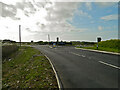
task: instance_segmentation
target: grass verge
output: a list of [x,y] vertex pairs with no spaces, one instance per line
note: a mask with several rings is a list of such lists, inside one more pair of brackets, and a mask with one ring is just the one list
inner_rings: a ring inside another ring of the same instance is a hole
[[51,66],[49,62],[44,55],[37,50],[33,48],[29,47],[20,47],[18,51],[14,54],[10,55],[11,59],[10,59],[2,64],[2,74],[3,72],[2,81],[2,87],[5,88],[58,88],[56,79],[53,71]]
[[91,49],[95,50],[106,51],[111,52],[120,53],[120,50],[118,49],[112,48],[100,47],[97,49],[97,47],[75,47],[78,48]]

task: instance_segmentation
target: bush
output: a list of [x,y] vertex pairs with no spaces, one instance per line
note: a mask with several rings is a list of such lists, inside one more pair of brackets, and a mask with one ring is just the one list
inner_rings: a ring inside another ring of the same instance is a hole
[[120,40],[118,39],[110,39],[112,40],[103,41],[99,42],[99,47],[104,47],[109,48],[120,49]]
[[6,57],[7,58],[13,53],[17,51],[19,47],[16,45],[5,45],[7,46],[2,46],[2,55],[3,61]]

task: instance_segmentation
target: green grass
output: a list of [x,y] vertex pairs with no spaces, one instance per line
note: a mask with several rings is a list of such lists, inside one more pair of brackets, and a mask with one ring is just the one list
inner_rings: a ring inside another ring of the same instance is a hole
[[91,49],[98,50],[105,51],[114,52],[120,53],[120,40],[119,39],[115,39],[113,40],[112,38],[111,40],[103,41],[99,42],[98,45],[99,46],[98,49],[97,49],[96,45],[97,47],[96,43],[93,47],[76,47],[79,48]]
[[103,51],[115,52],[120,53],[120,51],[118,49],[110,48],[99,47],[98,49],[95,47],[76,47],[79,48],[90,49]]
[[112,48],[116,49],[120,48],[120,39],[110,39],[112,40],[108,40],[99,42],[99,46],[101,47]]
[[3,72],[2,83],[3,88],[58,88],[57,86],[57,82],[53,71],[51,66],[49,62],[45,57],[43,54],[42,54],[37,50],[33,48],[29,47],[21,47],[15,54],[11,55],[11,60],[9,61],[4,62],[2,66],[3,70],[1,71]]

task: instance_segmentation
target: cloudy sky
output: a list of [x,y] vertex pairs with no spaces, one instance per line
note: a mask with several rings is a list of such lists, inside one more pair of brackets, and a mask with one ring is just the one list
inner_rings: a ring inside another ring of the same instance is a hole
[[52,2],[47,0],[43,2],[38,2],[38,0],[21,0],[18,2],[14,2],[17,0],[13,0],[7,1],[9,0],[3,0],[5,1],[0,1],[0,39],[9,39],[17,41],[19,41],[19,25],[21,25],[22,39],[22,41],[32,41],[30,40],[37,41],[41,41],[39,40],[47,41],[48,39],[48,33],[50,36],[51,41],[55,41],[57,36],[58,37],[64,41],[71,41],[75,40],[86,41],[96,41],[96,37],[102,37],[103,40],[113,39],[117,39],[118,37],[118,3],[116,2]]

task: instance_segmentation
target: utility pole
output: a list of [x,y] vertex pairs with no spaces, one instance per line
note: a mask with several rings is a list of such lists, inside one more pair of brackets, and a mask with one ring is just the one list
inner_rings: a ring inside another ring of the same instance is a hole
[[48,33],[48,43],[50,46],[50,37]]
[[19,41],[21,47],[21,25],[19,25]]
[[57,37],[57,47],[59,42],[59,37]]

